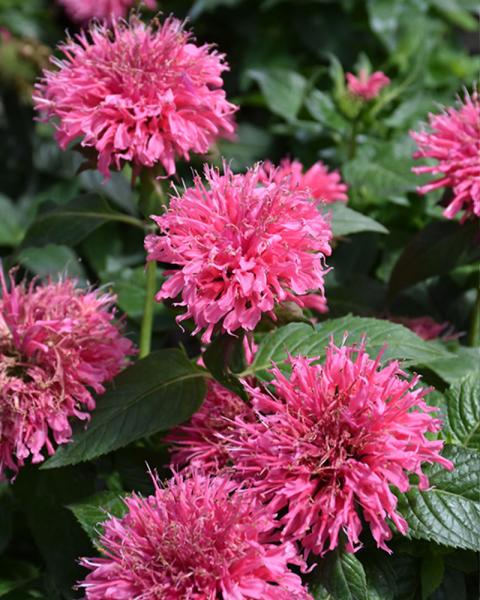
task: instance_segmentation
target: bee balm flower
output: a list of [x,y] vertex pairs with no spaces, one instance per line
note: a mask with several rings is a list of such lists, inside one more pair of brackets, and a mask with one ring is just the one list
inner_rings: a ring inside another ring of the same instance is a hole
[[413,473],[419,477],[419,489],[427,489],[429,482],[422,470],[422,463],[438,463],[451,470],[452,464],[440,455],[443,441],[427,439],[426,432],[437,432],[441,423],[429,414],[435,409],[426,405],[424,397],[428,390],[416,386],[418,378],[408,381],[395,360],[382,369],[378,359],[372,360],[363,348],[337,347],[330,345],[323,365],[314,365],[310,359],[299,357],[291,359],[292,374],[284,376],[276,366],[273,370],[273,393],[246,385],[258,415],[257,421],[252,423],[236,418],[237,430],[230,434],[229,452],[236,476],[251,479],[254,493],[264,500],[272,511],[281,515],[280,522],[283,527],[283,539],[300,541],[306,551],[320,554],[337,547],[341,530],[346,534],[348,551],[354,551],[360,547],[359,537],[362,529],[361,515],[369,527],[378,546],[388,551],[385,543],[392,535],[386,520],[392,521],[400,533],[406,534],[408,524],[396,511],[397,499],[390,488],[391,484],[403,493],[410,489],[409,475]]
[[[80,23],[84,23],[94,18],[108,22],[115,21],[116,19],[126,17],[129,9],[136,4],[136,0],[58,0],[58,3],[63,6],[69,17],[74,21]],[[143,4],[148,8],[152,10],[156,8],[156,0],[143,0]]]
[[377,71],[370,75],[368,73],[366,69],[360,69],[358,77],[351,73],[346,73],[347,85],[348,91],[353,95],[365,101],[369,101],[377,97],[382,89],[390,83],[390,79],[381,71]]
[[436,165],[414,167],[414,173],[439,175],[439,178],[418,188],[419,193],[424,194],[443,187],[451,188],[454,196],[442,214],[452,220],[459,212],[463,211],[463,220],[469,217],[480,217],[480,102],[476,91],[471,97],[466,95],[463,104],[458,108],[449,107],[440,115],[429,114],[430,131],[411,132],[411,136],[417,144],[419,150],[413,154],[414,158],[426,158],[436,160]]
[[44,79],[36,85],[35,105],[43,119],[56,121],[58,142],[63,149],[76,139],[83,147],[93,149],[97,156],[99,170],[108,178],[110,167],[120,169],[125,161],[132,163],[135,171],[161,164],[168,175],[175,173],[175,159],[180,156],[188,160],[190,152],[205,153],[219,136],[232,134],[234,130],[232,118],[235,107],[226,100],[221,74],[228,68],[221,56],[208,45],[196,46],[178,20],[169,17],[161,26],[156,20],[148,26],[133,17],[129,23],[117,22],[112,32],[106,26],[97,24],[59,47],[65,58],[51,60],[58,69],[44,72]]
[[331,228],[304,190],[291,190],[287,181],[275,182],[275,170],[268,181],[260,185],[260,165],[243,174],[235,174],[225,165],[223,175],[213,168],[205,167],[206,186],[197,175],[193,187],[186,189],[183,196],[172,196],[169,208],[163,216],[153,217],[163,235],[149,235],[145,240],[149,259],[176,265],[180,268],[166,272],[169,276],[157,296],[158,300],[182,295],[180,305],[188,309],[178,320],[192,317],[197,326],[195,332],[205,330],[202,341],[209,343],[215,325],[230,334],[239,329],[254,330],[264,312],[274,317],[272,312],[277,302],[291,301],[303,307],[303,299],[310,292],[319,290],[323,298],[324,272],[324,258],[330,254]]
[[268,542],[267,533],[274,525],[274,521],[252,497],[236,490],[236,484],[219,477],[209,479],[195,474],[188,478],[177,474],[163,489],[156,483],[155,494],[145,499],[134,495],[126,499],[127,513],[122,519],[111,518],[104,523],[104,532],[100,541],[105,557],[82,559],[83,566],[91,570],[80,587],[84,589],[87,600],[132,600],[136,598],[144,600],[250,600],[255,598],[269,600],[313,600],[303,586],[300,577],[289,570],[288,563],[305,567],[291,544],[276,545]]
[[[288,176],[291,190],[307,190],[314,199],[328,203],[348,200],[347,191],[347,185],[341,181],[341,177],[339,171],[333,171],[329,172],[326,166],[320,160],[313,165],[304,173],[302,163],[297,160],[291,161],[289,158],[281,160],[280,167],[276,171],[275,180],[279,182]],[[264,175],[266,182],[269,178],[269,174],[274,168],[272,164],[268,161],[264,163]]]
[[127,355],[134,353],[132,343],[121,335],[118,325],[114,323],[113,296],[96,292],[76,289],[70,280],[42,285],[15,285],[12,279],[9,291],[2,277],[2,296],[0,300],[0,477],[8,469],[16,473],[29,456],[35,464],[44,460],[43,449],[53,455],[54,445],[69,442],[72,433],[69,418],[88,419],[89,412],[95,408],[95,402],[91,392],[102,393],[106,382],[118,374],[127,363]]

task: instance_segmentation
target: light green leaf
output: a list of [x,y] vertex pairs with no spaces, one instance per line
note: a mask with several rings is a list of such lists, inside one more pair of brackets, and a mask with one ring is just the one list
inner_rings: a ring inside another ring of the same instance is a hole
[[188,419],[201,405],[205,392],[205,372],[196,366],[178,349],[166,349],[151,354],[125,370],[116,378],[105,395],[99,399],[91,420],[86,429],[78,428],[71,444],[60,447],[54,456],[44,464],[42,468],[50,469],[87,461],[127,445],[142,438],[170,428]]
[[256,81],[260,87],[266,103],[271,111],[289,121],[294,120],[303,102],[307,82],[303,76],[291,70],[279,68],[274,68],[266,70],[259,70],[257,69],[248,71],[249,77]]
[[305,104],[312,117],[322,124],[335,130],[342,131],[349,125],[338,109],[330,96],[319,90],[314,90],[305,98]]
[[117,492],[106,491],[94,495],[83,501],[78,503],[71,504],[67,506],[73,513],[84,530],[92,541],[96,544],[102,532],[101,524],[110,516],[121,517],[126,513],[127,508],[122,498]]
[[423,340],[411,331],[401,325],[378,319],[349,316],[330,320],[313,327],[302,323],[292,323],[267,335],[262,339],[253,364],[243,374],[255,374],[258,378],[269,379],[268,371],[274,362],[281,365],[289,355],[303,355],[313,357],[323,357],[331,337],[337,345],[342,343],[344,337],[348,332],[348,343],[358,343],[365,335],[367,339],[367,349],[373,357],[386,346],[383,359],[399,359],[411,364],[427,364],[443,356],[448,356],[448,352],[438,345]]
[[18,258],[18,262],[35,274],[41,276],[67,275],[83,281],[86,280],[86,274],[75,251],[67,246],[62,246],[51,244],[38,248],[26,248],[20,251]]
[[332,213],[332,227],[333,235],[337,237],[349,235],[365,231],[370,231],[380,233],[387,234],[388,230],[380,223],[371,218],[351,209],[341,202],[337,202],[325,208],[325,213]]
[[23,233],[21,225],[21,218],[17,208],[10,199],[0,194],[0,246],[16,246],[21,240]]
[[399,497],[399,511],[410,525],[408,535],[413,538],[427,540],[448,546],[480,551],[480,452],[458,446],[446,446],[443,455],[454,463],[455,467],[453,471],[448,471],[439,465],[435,464],[425,469],[432,487],[428,491],[420,492],[417,487]]

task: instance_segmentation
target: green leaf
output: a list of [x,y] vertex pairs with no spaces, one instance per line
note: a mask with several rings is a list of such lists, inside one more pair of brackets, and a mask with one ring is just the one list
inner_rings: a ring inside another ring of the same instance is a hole
[[6,197],[0,194],[0,213],[1,217],[0,222],[0,246],[16,246],[21,240],[23,233],[20,216],[15,205]]
[[314,90],[305,98],[305,106],[315,120],[334,130],[344,131],[349,124],[341,114],[330,96],[319,90]]
[[9,484],[5,483],[0,483],[0,554],[6,549],[12,536],[13,526],[13,517],[12,513],[13,499]]
[[325,587],[332,595],[335,600],[370,600],[368,592],[366,577],[362,563],[356,558],[354,554],[343,552],[337,550],[327,557],[324,563],[320,567],[324,572],[322,579]]
[[167,349],[153,353],[126,369],[117,377],[104,396],[99,398],[97,407],[87,428],[82,430],[78,428],[72,443],[59,448],[54,456],[46,462],[43,468],[49,469],[78,463],[92,459],[127,445],[142,438],[170,428],[188,419],[201,405],[205,392],[205,372],[196,366],[178,349]]
[[109,516],[122,517],[126,512],[126,506],[122,498],[115,492],[106,491],[94,495],[81,502],[68,505],[67,507],[71,510],[82,527],[92,541],[97,544],[102,531],[101,525]]
[[456,383],[470,374],[476,373],[480,373],[480,348],[460,346],[455,350],[455,354],[437,359],[431,362],[429,366],[445,380],[448,384]]
[[410,364],[427,364],[431,361],[449,354],[439,346],[423,340],[411,331],[400,325],[377,319],[348,316],[341,318],[326,321],[314,327],[301,323],[293,323],[269,333],[262,339],[253,364],[245,370],[244,374],[254,374],[262,379],[268,378],[267,370],[271,368],[272,361],[280,364],[290,355],[296,355],[300,354],[312,357],[323,357],[332,336],[335,344],[341,344],[345,334],[348,332],[348,343],[358,343],[366,334],[367,338],[367,349],[373,357],[387,345],[382,360],[397,359],[406,361]]
[[425,471],[429,478],[431,487],[428,491],[420,492],[417,487],[399,497],[399,510],[409,524],[409,537],[433,541],[439,544],[453,547],[480,551],[480,453],[467,448],[446,445],[443,455],[454,463],[455,467],[453,471],[449,471],[436,464],[426,468]]
[[247,396],[242,384],[234,374],[242,371],[244,367],[243,336],[239,337],[234,337],[227,334],[223,334],[215,339],[208,347],[203,356],[205,364],[216,380],[242,398],[247,401]]
[[225,140],[219,140],[218,145],[220,156],[226,160],[231,162],[232,169],[236,171],[246,169],[253,163],[268,156],[272,138],[268,132],[261,128],[248,123],[240,123],[237,128],[236,137],[235,141]]
[[37,567],[31,564],[22,561],[7,559],[2,559],[0,566],[0,597],[4,596],[10,592],[22,586],[37,577],[39,572]]
[[196,0],[191,9],[190,8],[189,18],[193,20],[200,16],[203,12],[210,11],[219,7],[224,6],[228,7],[232,7],[238,4],[244,0]]
[[42,277],[47,276],[58,276],[58,274],[66,275],[81,280],[86,280],[86,274],[82,266],[76,253],[70,247],[50,244],[39,248],[26,248],[20,251],[18,255],[18,262],[33,273]]
[[282,117],[288,121],[294,120],[299,110],[302,105],[307,82],[305,78],[296,72],[286,69],[276,68],[265,70],[252,70],[248,71],[249,77],[256,81],[260,87],[266,103],[269,109],[274,113]]
[[422,600],[427,600],[435,590],[439,587],[443,580],[445,570],[445,566],[443,557],[432,553],[428,553],[422,559],[420,575],[421,577]]
[[371,231],[379,233],[387,234],[388,230],[383,225],[371,218],[349,208],[343,202],[337,202],[326,207],[326,213],[332,213],[332,227],[333,235],[337,237],[349,235],[365,231]]
[[445,220],[430,223],[427,227],[414,236],[405,248],[398,260],[392,272],[389,284],[390,293],[392,297],[400,291],[428,278],[448,273],[456,267],[480,260],[480,245],[474,242],[480,231],[478,222],[474,221],[461,225],[458,221]]
[[446,417],[448,430],[459,443],[466,447],[470,447],[480,450],[480,371],[468,376],[456,384],[450,387],[446,393],[447,411]]
[[91,194],[85,194],[62,206],[49,209],[39,214],[34,222],[28,230],[22,243],[22,248],[33,246],[43,246],[51,243],[61,245],[73,246],[77,244],[102,225],[108,221],[119,221],[143,228],[141,222],[135,218],[113,210],[104,198]]

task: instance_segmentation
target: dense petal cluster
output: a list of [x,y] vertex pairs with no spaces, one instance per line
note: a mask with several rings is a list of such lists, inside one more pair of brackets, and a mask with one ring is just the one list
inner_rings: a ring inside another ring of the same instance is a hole
[[212,143],[220,136],[233,134],[234,128],[232,117],[235,107],[227,101],[223,88],[222,72],[228,68],[222,56],[208,45],[196,46],[178,20],[170,17],[161,25],[154,21],[147,26],[132,16],[131,21],[115,23],[113,32],[104,25],[96,24],[59,47],[64,56],[62,60],[51,58],[56,70],[45,71],[43,80],[36,85],[35,104],[43,119],[54,119],[57,124],[56,139],[63,149],[76,139],[84,147],[94,149],[100,170],[107,178],[111,167],[120,169],[124,161],[131,162],[135,170],[161,164],[168,175],[175,173],[175,158],[182,157],[189,159],[189,152],[206,153]]
[[412,318],[406,317],[391,317],[390,320],[403,325],[414,332],[420,337],[425,340],[441,339],[445,341],[456,339],[461,335],[454,332],[451,323],[447,322],[439,323],[429,316]]
[[303,299],[311,291],[323,293],[325,269],[324,260],[330,253],[331,228],[305,190],[291,190],[287,180],[276,181],[276,172],[272,171],[270,178],[259,186],[261,165],[241,174],[233,174],[225,164],[223,175],[213,168],[205,167],[206,186],[197,175],[193,187],[186,189],[183,196],[173,196],[167,213],[153,218],[163,235],[150,235],[145,239],[149,259],[176,265],[180,268],[167,272],[168,278],[157,295],[157,299],[174,298],[181,294],[180,305],[188,308],[179,321],[192,317],[197,327],[194,333],[205,330],[202,340],[208,344],[216,324],[230,334],[238,329],[253,330],[264,312],[272,315],[276,303],[291,301],[303,307]]
[[348,90],[352,95],[365,101],[369,101],[378,96],[382,89],[390,83],[390,79],[381,71],[377,71],[369,75],[366,69],[360,69],[358,77],[351,73],[346,73],[347,86]]
[[175,467],[192,466],[200,469],[204,472],[216,473],[229,464],[229,458],[227,440],[230,431],[235,428],[235,419],[240,416],[244,422],[254,422],[255,414],[252,407],[235,394],[214,381],[209,381],[206,397],[201,407],[191,418],[187,423],[180,426],[170,432],[164,441],[172,445],[172,463]]
[[131,600],[135,598],[146,600],[308,600],[312,598],[302,585],[301,578],[289,570],[288,564],[304,566],[291,543],[278,545],[268,542],[268,533],[274,525],[272,517],[249,495],[244,494],[235,484],[221,477],[209,478],[194,474],[189,477],[177,475],[163,488],[156,484],[155,494],[145,499],[134,495],[126,500],[128,512],[122,519],[112,518],[105,523],[101,543],[106,557],[83,559],[82,565],[92,570],[81,585],[85,591],[87,600]]
[[480,102],[477,91],[472,96],[466,95],[464,101],[459,108],[450,107],[440,114],[429,114],[430,131],[410,132],[419,149],[413,154],[414,158],[424,158],[436,160],[436,164],[412,168],[415,173],[439,175],[439,178],[417,189],[421,195],[443,187],[452,189],[453,197],[443,212],[445,217],[452,219],[463,210],[463,219],[474,216],[480,218]]
[[360,547],[361,515],[370,528],[378,546],[388,551],[386,542],[392,535],[386,519],[392,520],[400,533],[406,534],[407,524],[396,510],[397,499],[390,488],[391,484],[403,493],[410,488],[409,474],[418,475],[420,489],[427,489],[429,482],[422,470],[422,463],[439,463],[450,470],[452,463],[440,456],[443,441],[429,439],[425,434],[440,429],[440,422],[430,414],[435,409],[425,404],[424,397],[428,390],[417,386],[418,377],[409,382],[395,361],[382,368],[378,360],[372,360],[363,348],[330,345],[323,365],[316,365],[304,357],[290,358],[292,374],[286,377],[276,366],[273,370],[273,393],[246,385],[258,416],[255,424],[236,417],[237,430],[230,434],[229,452],[237,478],[249,480],[253,490],[281,519],[283,540],[300,540],[306,551],[321,554],[338,546],[340,531],[344,532],[348,540],[347,549],[353,552]]
[[35,463],[44,460],[43,449],[52,455],[55,444],[63,444],[71,439],[70,416],[85,420],[96,405],[91,391],[101,394],[104,390],[104,383],[118,374],[127,363],[127,356],[134,351],[132,343],[122,335],[119,326],[114,322],[113,295],[77,289],[71,280],[41,285],[32,284],[28,286],[11,281],[10,290],[2,278],[2,296],[0,300],[0,477],[7,469],[16,472],[29,456]]
[[327,167],[319,160],[304,173],[304,168],[301,162],[297,160],[292,161],[288,158],[282,160],[278,169],[274,169],[273,165],[268,161],[264,163],[262,175],[265,181],[269,181],[270,173],[275,170],[275,180],[280,183],[283,179],[288,178],[291,190],[307,190],[314,199],[329,203],[348,200],[347,192],[348,186],[342,182],[340,173],[336,170],[332,171],[328,171]]
[[[94,18],[102,21],[113,22],[117,19],[126,17],[130,8],[136,4],[136,0],[57,0],[60,5],[64,8],[69,17],[74,21],[80,23],[85,23]],[[156,8],[156,0],[142,0],[144,5],[148,8],[152,10]]]

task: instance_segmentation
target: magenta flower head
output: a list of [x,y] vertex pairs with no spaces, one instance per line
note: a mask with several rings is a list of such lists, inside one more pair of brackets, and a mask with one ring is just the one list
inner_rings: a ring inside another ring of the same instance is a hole
[[205,329],[202,340],[209,343],[215,326],[230,334],[239,329],[254,330],[264,312],[275,318],[273,310],[277,302],[291,301],[302,307],[307,293],[320,291],[322,298],[325,272],[324,260],[330,253],[331,228],[305,190],[291,190],[288,180],[275,181],[276,173],[273,169],[269,180],[264,182],[261,176],[261,164],[243,174],[234,174],[225,164],[223,175],[213,168],[205,167],[205,185],[199,176],[195,177],[193,187],[186,189],[183,196],[173,196],[169,208],[164,215],[152,217],[163,235],[148,235],[145,243],[149,259],[172,264],[180,268],[166,272],[169,276],[157,296],[158,300],[181,296],[180,306],[185,306],[187,311],[179,317],[179,321],[192,317],[196,325],[195,333]]
[[253,424],[237,418],[237,431],[231,435],[229,449],[236,476],[250,480],[253,491],[276,513],[281,513],[280,523],[283,527],[283,539],[292,541],[299,540],[306,551],[321,554],[339,545],[339,535],[342,530],[347,539],[347,551],[356,551],[361,545],[359,539],[362,527],[361,516],[368,525],[378,546],[388,551],[386,543],[392,535],[386,519],[393,521],[399,533],[406,534],[408,524],[396,511],[397,499],[390,488],[391,484],[403,493],[410,489],[410,473],[418,476],[420,489],[426,489],[430,483],[422,471],[422,463],[438,463],[449,469],[454,466],[439,454],[444,442],[427,438],[426,433],[439,431],[440,421],[429,414],[435,409],[425,404],[424,397],[429,390],[416,386],[419,377],[408,380],[395,361],[382,368],[378,359],[372,360],[363,347],[336,347],[331,343],[323,365],[313,365],[312,360],[301,356],[290,359],[291,375],[285,377],[277,367],[273,368],[273,392],[246,385],[258,415],[257,422]]
[[175,159],[180,156],[188,160],[190,152],[205,154],[218,136],[231,135],[234,130],[232,116],[236,108],[226,100],[221,74],[228,68],[223,57],[208,45],[196,46],[178,19],[169,18],[161,25],[155,20],[147,26],[133,16],[128,23],[118,21],[111,32],[105,25],[93,24],[88,32],[84,31],[60,46],[64,59],[51,58],[56,70],[45,71],[43,80],[36,85],[35,106],[44,120],[56,121],[58,143],[64,149],[73,141],[79,141],[83,147],[93,149],[96,155],[100,172],[108,177],[110,168],[120,169],[125,161],[131,163],[135,171],[161,164],[169,176],[175,173]]
[[[138,2],[135,0],[57,0],[60,5],[64,8],[69,18],[78,23],[85,23],[94,18],[101,21],[105,21],[109,23],[113,22],[117,19],[126,17],[130,8]],[[148,8],[154,10],[156,7],[156,0],[143,0],[143,4]]]
[[170,432],[164,441],[172,445],[172,464],[176,467],[190,466],[207,473],[218,473],[229,464],[228,437],[230,432],[235,429],[235,419],[240,416],[244,422],[254,422],[256,417],[252,407],[235,394],[214,381],[209,381],[206,397],[200,408],[186,424],[181,425]]
[[364,101],[369,101],[377,97],[383,88],[387,86],[390,82],[390,80],[382,71],[377,71],[370,75],[368,73],[366,69],[360,69],[358,77],[351,73],[346,73],[347,87],[349,92],[354,96]]
[[74,282],[67,279],[58,283],[51,282],[44,285],[15,284],[11,277],[10,290],[1,274],[2,294],[0,301],[0,478],[7,469],[16,473],[29,456],[35,464],[44,460],[43,449],[50,455],[54,453],[54,444],[63,444],[69,441],[72,433],[69,418],[88,419],[90,411],[96,407],[92,392],[102,393],[106,382],[119,373],[128,363],[127,356],[135,352],[132,343],[122,335],[118,324],[114,322],[113,296],[74,288]]
[[[326,166],[320,160],[313,165],[304,173],[304,167],[300,161],[286,158],[281,161],[280,166],[275,172],[275,180],[279,182],[288,177],[291,190],[307,190],[314,199],[329,203],[348,200],[347,191],[348,187],[341,179],[340,173],[336,171],[329,172]],[[274,170],[273,164],[266,160],[263,166],[263,170],[262,177],[268,182],[272,170]]]
[[471,96],[466,94],[463,103],[457,108],[450,107],[441,114],[429,114],[430,131],[414,132],[410,134],[417,144],[419,150],[413,154],[414,158],[424,158],[436,160],[436,165],[420,166],[412,169],[414,173],[439,175],[439,178],[417,189],[421,195],[443,187],[452,189],[453,198],[443,212],[445,217],[452,219],[463,210],[462,220],[472,217],[480,217],[480,102],[476,91]]
[[429,316],[413,318],[405,317],[392,317],[388,318],[393,322],[401,324],[411,330],[424,340],[432,340],[439,339],[446,341],[458,339],[462,334],[454,332],[453,326],[448,322],[439,323]]
[[128,511],[122,519],[112,517],[106,521],[100,544],[103,548],[104,558],[82,559],[81,564],[92,571],[79,586],[84,589],[87,600],[132,600],[136,598],[144,600],[250,600],[255,598],[265,600],[311,600],[310,594],[303,588],[300,577],[288,569],[288,564],[305,567],[291,543],[279,545],[268,542],[269,532],[274,526],[273,518],[249,495],[238,489],[235,483],[220,477],[208,478],[195,474],[188,477],[176,474],[164,488],[155,483],[155,494],[144,499],[134,495],[125,500]]

